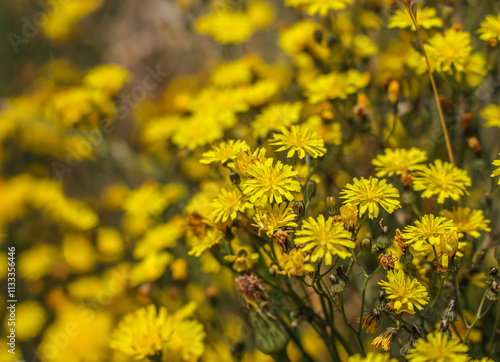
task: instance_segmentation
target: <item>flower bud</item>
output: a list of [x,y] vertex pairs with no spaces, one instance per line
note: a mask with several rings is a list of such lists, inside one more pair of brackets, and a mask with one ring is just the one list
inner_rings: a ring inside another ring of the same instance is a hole
[[405,253],[405,254],[400,257],[400,261],[404,264],[411,264],[413,260],[413,256],[408,249],[408,246],[405,252]]
[[279,320],[267,312],[250,312],[250,321],[255,331],[255,341],[258,348],[266,354],[271,354],[283,349],[288,341],[288,335]]
[[311,199],[316,195],[317,189],[317,183],[313,180],[309,180],[306,187],[306,195],[309,201]]
[[447,322],[452,323],[456,321],[457,320],[457,316],[455,310],[455,303],[452,299],[448,306],[442,314],[442,320],[446,320]]
[[379,249],[383,250],[390,247],[392,243],[391,242],[391,241],[387,235],[380,235],[376,240],[376,244],[379,248]]
[[268,271],[270,275],[271,276],[275,276],[276,274],[276,269],[271,266],[268,270]]
[[326,198],[326,208],[330,216],[334,216],[336,214],[337,210],[337,203],[335,197],[331,196],[330,196]]
[[372,251],[372,242],[370,238],[364,237],[366,238],[363,238],[360,244],[361,252],[362,250],[363,255],[369,255]]
[[229,177],[232,184],[236,186],[240,184],[241,183],[241,179],[240,175],[236,172],[232,172]]
[[375,302],[374,304],[374,308],[380,311],[385,311],[387,307],[388,301],[387,301],[385,293],[382,291],[381,291],[378,298]]
[[298,218],[302,218],[304,216],[305,210],[305,206],[303,201],[296,201],[293,206],[293,210],[295,214],[296,214]]

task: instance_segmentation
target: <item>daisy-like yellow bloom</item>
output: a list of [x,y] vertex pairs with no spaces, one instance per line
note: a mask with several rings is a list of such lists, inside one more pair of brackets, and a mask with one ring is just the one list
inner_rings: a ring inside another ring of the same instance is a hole
[[456,231],[457,228],[453,222],[444,217],[436,217],[431,214],[422,216],[420,221],[415,221],[415,226],[408,225],[403,230],[403,238],[407,244],[413,244],[415,249],[421,249],[423,244],[427,243],[434,245],[439,243],[441,235],[451,231]]
[[446,210],[442,210],[439,214],[453,221],[457,228],[457,231],[462,233],[471,235],[471,236],[479,239],[480,235],[479,231],[486,231],[488,232],[492,230],[488,226],[490,220],[485,219],[483,210],[477,209],[473,209],[462,207],[454,207],[452,211]]
[[219,229],[211,229],[206,232],[206,235],[200,238],[196,237],[191,237],[188,241],[191,246],[191,250],[187,253],[190,255],[197,257],[201,256],[205,251],[209,249],[213,246],[220,243],[224,235]]
[[309,103],[316,104],[326,100],[341,99],[346,99],[348,95],[353,94],[362,88],[366,87],[370,81],[370,77],[368,73],[362,73],[351,68],[347,73],[338,73],[334,72],[316,77],[313,81],[308,84],[306,88],[305,93],[308,98]]
[[386,293],[387,297],[390,301],[388,306],[397,313],[408,312],[406,313],[415,314],[415,308],[422,310],[424,305],[428,304],[429,298],[426,288],[420,284],[418,280],[414,279],[413,280],[406,276],[402,269],[388,271],[387,275],[388,281],[380,281],[378,284],[382,286]]
[[159,355],[172,332],[172,326],[169,322],[167,311],[164,307],[160,307],[158,314],[155,306],[151,304],[132,313],[125,316],[113,333],[110,342],[110,347],[122,352],[136,360],[141,360],[148,357]]
[[368,352],[365,358],[358,354],[348,357],[347,362],[397,362],[398,360],[394,358],[391,358],[391,354],[387,353]]
[[[198,147],[209,144],[223,137],[223,128],[221,123],[213,114],[194,114],[194,115],[180,122],[172,138],[173,143],[182,148],[186,148],[189,150],[194,150]],[[234,116],[231,112],[230,116]]]
[[490,15],[489,14],[481,24],[480,29],[477,30],[477,33],[481,34],[480,39],[487,41],[495,40],[496,41],[500,41],[500,14],[496,16]]
[[241,59],[236,61],[220,65],[212,72],[211,79],[212,83],[217,86],[222,87],[231,87],[250,83],[252,79],[252,72],[250,68],[248,63],[243,59]]
[[498,105],[492,104],[490,105],[489,105],[481,111],[481,117],[482,117],[487,120],[486,121],[486,127],[499,127],[500,129],[500,104]]
[[156,280],[161,277],[167,267],[173,260],[173,256],[169,253],[165,252],[159,253],[152,253],[150,254],[134,266],[131,272],[130,277],[130,285],[135,286],[145,282],[152,282]]
[[225,222],[228,220],[233,220],[237,218],[238,212],[243,212],[247,208],[251,207],[251,205],[245,201],[245,197],[240,190],[235,187],[225,188],[221,189],[218,196],[210,205],[213,209],[211,216],[214,222]]
[[442,204],[448,197],[456,201],[464,194],[470,194],[466,191],[466,187],[471,186],[471,180],[466,171],[459,168],[448,162],[444,162],[438,159],[432,164],[430,164],[416,170],[414,174],[413,187],[415,191],[423,191],[421,196],[424,198],[429,198],[437,194],[437,202]]
[[101,65],[93,69],[84,77],[83,82],[87,87],[102,90],[110,96],[115,96],[125,83],[129,82],[133,76],[125,69],[115,64],[109,64],[107,65]]
[[[491,176],[492,178],[500,175],[500,159],[496,160],[494,160],[492,164],[495,166],[498,166],[498,168],[492,172]],[[498,183],[500,186],[500,180],[499,178]],[[500,157],[500,154],[499,155]]]
[[[293,6],[301,5],[305,5],[307,12],[311,15],[319,14],[321,16],[327,15],[330,10],[341,10],[346,8],[346,6],[352,3],[352,0],[305,0],[301,1],[299,0],[297,5]],[[290,0],[292,1],[288,1],[287,5],[297,3],[295,0]]]
[[342,223],[334,223],[334,219],[330,217],[326,221],[323,215],[319,215],[316,221],[312,216],[303,221],[303,230],[300,231],[300,235],[294,239],[295,244],[307,244],[301,251],[313,250],[310,261],[315,262],[320,258],[325,258],[325,265],[331,265],[333,261],[333,256],[336,255],[342,259],[349,257],[352,253],[347,249],[353,249],[356,245],[351,239],[351,233],[345,230]]
[[398,331],[398,329],[392,327],[385,330],[381,335],[377,337],[372,341],[371,345],[378,349],[382,348],[385,352],[386,351],[390,350],[390,346],[393,338]]
[[277,273],[282,275],[286,275],[290,278],[292,276],[302,276],[309,273],[313,272],[315,269],[313,265],[308,262],[310,257],[308,256],[306,257],[301,249],[293,249],[288,253],[282,250],[281,254],[277,252],[278,264],[280,265],[273,265],[273,267],[277,272]]
[[426,152],[418,148],[414,147],[410,149],[405,149],[401,148],[393,149],[386,148],[383,155],[379,155],[371,162],[375,166],[376,176],[380,178],[385,176],[392,177],[394,174],[401,175],[403,171],[412,171],[420,167],[418,164],[427,160],[427,156]]
[[372,178],[366,179],[362,177],[361,179],[353,178],[353,184],[347,184],[341,192],[343,194],[342,198],[346,199],[346,202],[359,207],[359,214],[360,218],[367,211],[369,219],[377,218],[379,214],[379,206],[382,206],[388,213],[392,213],[397,209],[401,207],[399,199],[399,194],[396,188],[386,182],[386,180],[380,180],[376,178]]
[[[38,335],[47,320],[47,314],[44,308],[38,302],[31,300],[23,302],[16,306],[16,318],[15,323],[16,337],[21,341],[26,341],[31,340]],[[5,331],[9,331],[11,327],[8,325],[9,321],[9,314],[7,314],[5,320]]]
[[240,43],[248,40],[254,31],[251,20],[244,12],[220,11],[214,11],[198,19],[196,23],[196,29],[199,33],[212,36],[216,41],[223,44],[232,43]]
[[252,253],[246,248],[241,248],[236,255],[228,255],[224,256],[225,260],[233,263],[233,269],[238,272],[242,272],[251,270],[259,258],[259,253]]
[[297,227],[298,225],[295,221],[296,215],[286,202],[284,203],[271,205],[269,204],[264,207],[260,207],[256,208],[256,212],[253,218],[255,223],[251,225],[259,228],[258,232],[260,237],[262,231],[266,231],[266,234],[270,237],[274,234],[276,230],[287,227]]
[[243,193],[250,196],[250,202],[255,205],[265,206],[268,203],[276,202],[281,204],[284,198],[291,202],[294,198],[292,192],[301,192],[300,183],[296,180],[297,172],[289,165],[285,165],[279,161],[273,164],[273,159],[270,158],[262,162],[257,161],[255,164],[250,165],[247,171],[252,178],[246,180],[242,185]]
[[471,35],[467,32],[450,28],[444,32],[444,34],[439,33],[430,39],[428,43],[424,46],[430,62],[432,70],[441,73],[453,73],[454,71],[463,72],[471,54],[472,49],[471,44]]
[[284,127],[281,130],[282,134],[274,134],[273,140],[269,140],[269,143],[274,146],[281,146],[276,152],[284,151],[288,149],[287,157],[292,158],[296,151],[299,158],[303,159],[307,153],[314,158],[320,157],[324,155],[326,151],[323,140],[316,132],[312,131],[306,126],[292,126],[290,130]]
[[245,152],[241,152],[234,158],[233,162],[229,163],[228,166],[236,172],[245,177],[250,177],[248,170],[249,167],[257,162],[264,162],[266,159],[265,155],[266,155],[266,148],[259,148],[252,152],[249,150]]
[[[417,20],[420,27],[426,29],[430,29],[436,27],[443,27],[443,22],[436,14],[436,9],[428,7],[424,7],[418,6],[417,15]],[[414,26],[410,16],[405,8],[394,11],[396,12],[392,15],[390,21],[388,25],[389,28],[399,28],[403,29],[411,27],[412,30],[416,30]]]
[[413,344],[413,347],[406,356],[406,359],[410,362],[465,362],[470,360],[467,354],[469,347],[456,339],[449,339],[447,334],[437,331],[427,335],[426,340],[422,338],[417,339]]
[[212,148],[210,151],[203,153],[200,163],[209,164],[215,162],[225,163],[227,161],[236,157],[240,152],[244,151],[249,150],[249,146],[245,141],[239,140],[227,140],[229,141],[224,141],[212,146]]
[[257,115],[251,126],[255,137],[267,137],[268,133],[273,130],[278,130],[283,127],[287,127],[299,121],[301,112],[303,105],[301,102],[290,103],[286,102],[287,103],[279,103],[273,104],[263,109],[261,113]]

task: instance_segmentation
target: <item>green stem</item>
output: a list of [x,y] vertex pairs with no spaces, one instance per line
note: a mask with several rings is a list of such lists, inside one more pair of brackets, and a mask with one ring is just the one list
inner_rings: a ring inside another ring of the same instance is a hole
[[344,322],[349,328],[356,338],[360,351],[363,357],[366,356],[366,353],[360,337],[360,335],[349,322],[345,313],[343,299],[343,293],[339,293],[339,301],[340,307],[336,304],[335,304],[339,310],[342,316]]
[[497,302],[497,306],[496,317],[492,332],[492,334],[488,343],[487,349],[488,355],[492,355],[495,338],[500,322],[500,302]]
[[477,312],[476,317],[468,329],[466,335],[464,339],[464,344],[467,344],[469,337],[470,334],[472,330],[475,325],[489,310],[493,304],[492,302],[483,314],[481,314],[481,313],[483,305],[486,299],[486,294],[485,292],[482,298]]
[[438,300],[441,294],[443,288],[444,282],[444,280],[447,278],[443,275],[441,275],[440,278],[440,283],[437,295],[435,297],[431,303],[429,307],[429,311],[430,309],[431,311]]
[[360,314],[358,326],[358,332],[356,333],[360,334],[361,333],[362,325],[362,321],[364,312],[365,296],[368,283],[370,279],[374,274],[380,270],[381,266],[380,265],[376,268],[377,269],[367,276],[365,273],[365,279],[363,289],[362,291],[361,302]]

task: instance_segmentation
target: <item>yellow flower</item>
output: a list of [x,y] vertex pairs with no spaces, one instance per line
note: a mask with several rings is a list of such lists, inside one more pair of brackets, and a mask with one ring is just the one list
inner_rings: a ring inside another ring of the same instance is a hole
[[444,217],[436,217],[431,214],[422,216],[420,221],[415,221],[415,226],[408,225],[403,230],[403,238],[407,244],[414,244],[414,249],[422,249],[425,245],[427,243],[434,245],[439,243],[441,235],[451,231],[456,231],[457,228],[451,219],[450,221]]
[[232,43],[240,43],[249,39],[253,32],[253,26],[250,18],[244,12],[216,11],[208,14],[198,19],[196,23],[196,29],[199,33],[212,36],[216,41],[223,44]]
[[[426,29],[430,29],[434,27],[443,27],[443,22],[440,18],[436,16],[436,9],[427,7],[417,6],[417,20],[420,27]],[[409,14],[407,13],[406,8],[396,10],[390,21],[388,25],[389,28],[399,28],[403,29],[411,27],[412,30],[416,30],[414,25]]]
[[266,159],[265,155],[267,150],[264,148],[257,148],[253,153],[249,150],[246,152],[240,152],[235,158],[232,163],[229,163],[228,166],[229,167],[241,175],[246,177],[250,177],[250,174],[248,172],[249,166],[258,162],[264,162]]
[[302,276],[309,273],[313,272],[315,269],[313,265],[309,263],[310,257],[306,257],[302,249],[293,249],[288,253],[282,250],[281,254],[277,252],[278,264],[280,265],[273,265],[273,267],[277,272],[277,273],[282,275],[286,275],[290,278],[292,276]]
[[219,229],[211,229],[207,231],[206,235],[200,238],[196,237],[191,237],[188,241],[191,246],[191,250],[187,253],[190,255],[194,255],[196,257],[198,257],[213,246],[220,243],[224,235]]
[[174,260],[170,266],[170,269],[172,273],[172,277],[174,280],[183,281],[187,279],[188,273],[188,266],[187,262],[183,259],[181,258],[177,258],[179,259]]
[[274,18],[274,10],[270,3],[264,1],[256,0],[252,0],[247,3],[246,12],[252,25],[254,29],[260,29],[264,28],[270,24]]
[[494,16],[489,14],[482,23],[480,29],[477,30],[477,33],[480,33],[480,39],[487,41],[493,40],[500,41],[500,15]]
[[19,254],[18,268],[19,276],[28,281],[34,281],[39,280],[46,275],[50,274],[56,262],[58,261],[59,257],[58,249],[54,246],[40,243],[35,245]]
[[249,150],[249,146],[245,141],[239,140],[228,140],[212,146],[212,150],[207,152],[203,153],[200,163],[209,164],[215,162],[225,163],[227,161],[236,157],[240,152]]
[[241,89],[241,93],[246,102],[252,106],[257,107],[262,106],[278,93],[280,89],[277,81],[270,79],[263,79],[265,80],[260,80],[255,83],[251,85]]
[[[202,114],[195,114],[190,117],[180,122],[177,129],[172,138],[172,141],[178,146],[182,148],[186,148],[190,150],[194,150],[199,147],[209,144],[223,137],[223,129],[220,121],[212,115]],[[229,116],[234,116],[231,112]]]
[[486,127],[499,127],[500,129],[500,103],[498,106],[493,104],[492,104],[490,105],[489,105],[481,111],[481,117],[482,117],[487,120],[486,124]]
[[221,189],[218,196],[210,205],[213,209],[213,210],[210,216],[214,222],[225,222],[228,220],[234,220],[237,218],[238,212],[243,212],[247,208],[251,207],[251,204],[245,201],[245,197],[240,190],[235,187],[225,188]]
[[102,227],[97,230],[97,247],[99,254],[104,260],[109,261],[118,259],[122,256],[124,249],[124,244],[121,236],[117,229],[110,228],[106,227]]
[[299,183],[295,178],[298,173],[289,165],[285,165],[278,160],[273,166],[273,159],[269,158],[263,162],[258,161],[254,164],[250,165],[247,171],[252,178],[247,179],[242,185],[244,195],[250,195],[250,202],[256,205],[265,206],[268,202],[271,203],[273,202],[282,203],[284,198],[291,202],[294,198],[291,192],[300,192],[301,188]]
[[429,299],[427,289],[420,284],[418,280],[414,279],[413,280],[406,276],[402,269],[388,271],[387,275],[388,281],[381,281],[377,283],[383,287],[387,295],[387,297],[390,301],[388,306],[397,313],[408,312],[406,313],[414,314],[415,312],[414,308],[421,310],[423,309],[423,305],[428,304]]
[[413,344],[413,348],[409,352],[406,357],[409,362],[465,362],[470,360],[467,354],[469,347],[458,340],[454,339],[449,339],[447,334],[437,331],[427,335],[426,339],[422,338],[417,339]]
[[177,240],[183,235],[184,229],[184,225],[179,223],[184,221],[178,218],[174,218],[166,223],[157,225],[147,230],[143,237],[136,242],[133,253],[134,258],[139,259],[143,258],[152,253],[154,253],[166,248],[172,248],[177,244]]
[[236,255],[228,255],[224,256],[225,260],[233,263],[233,269],[239,272],[247,271],[251,270],[259,258],[259,253],[252,253],[246,248],[241,248]]
[[342,136],[343,138],[342,128],[340,122],[335,121],[331,123],[327,122],[323,122],[323,119],[319,116],[310,116],[304,124],[312,130],[318,133],[319,136],[323,139],[325,143],[333,144],[338,146],[342,144]]
[[[500,175],[500,159],[498,160],[494,160],[492,164],[495,166],[498,166],[498,168],[492,172],[491,177],[495,177]],[[500,180],[499,178],[498,183],[500,186]],[[500,157],[500,154],[499,155]]]
[[136,360],[139,360],[159,354],[172,333],[172,326],[169,322],[167,311],[164,307],[160,307],[158,314],[154,305],[148,305],[148,306],[126,315],[120,323],[111,336],[110,347],[122,352]]
[[383,155],[379,155],[371,162],[375,167],[377,177],[386,177],[384,176],[392,177],[394,174],[401,175],[403,171],[412,171],[420,167],[418,164],[427,160],[427,156],[426,152],[418,148],[414,147],[410,149],[405,149],[401,148],[393,149],[386,148]]
[[269,132],[273,130],[278,130],[284,127],[288,127],[292,124],[296,123],[300,120],[300,115],[303,105],[300,101],[293,103],[279,103],[273,104],[263,109],[261,113],[257,115],[251,126],[255,137],[267,137]]
[[304,159],[306,152],[314,158],[320,157],[324,155],[326,151],[323,139],[318,136],[316,132],[312,131],[306,126],[292,126],[290,130],[284,127],[281,130],[282,134],[274,134],[273,140],[269,140],[269,143],[274,146],[283,146],[276,150],[277,153],[288,149],[287,158],[292,158],[297,151],[299,159]]
[[379,206],[382,206],[389,214],[400,208],[399,195],[398,190],[385,181],[370,177],[368,180],[362,177],[359,181],[356,177],[353,180],[353,184],[347,184],[341,192],[343,194],[342,198],[346,199],[346,202],[359,207],[359,215],[360,217],[368,211],[368,216],[370,219],[377,218],[379,214]]
[[390,346],[393,338],[398,331],[398,329],[394,328],[388,328],[379,336],[374,339],[371,344],[373,346],[377,349],[381,348],[385,351],[386,351],[390,350]]
[[475,210],[469,208],[459,207],[453,207],[453,211],[446,210],[442,210],[439,214],[453,221],[457,227],[457,231],[462,233],[471,235],[471,236],[479,239],[480,235],[479,231],[486,231],[488,232],[492,230],[488,226],[491,220],[484,219],[484,211],[479,209]]
[[252,79],[252,72],[249,66],[248,61],[247,63],[244,58],[233,62],[223,64],[219,66],[212,72],[211,79],[212,83],[217,86],[222,87],[231,87],[250,83]]
[[334,223],[332,216],[325,221],[324,215],[319,215],[316,221],[312,216],[303,221],[303,230],[300,231],[300,235],[294,239],[295,244],[307,244],[301,251],[313,250],[311,261],[315,262],[320,258],[325,258],[325,265],[331,265],[333,261],[333,256],[336,255],[343,260],[352,255],[348,249],[354,249],[355,244],[351,239],[351,233],[345,230],[342,223]]
[[251,225],[259,227],[259,237],[262,231],[266,231],[266,234],[270,237],[274,234],[277,229],[291,227],[293,228],[299,226],[295,221],[296,216],[293,211],[286,202],[284,203],[271,205],[269,204],[264,207],[260,207],[256,208],[256,212],[253,219],[255,223]]
[[126,69],[114,64],[109,64],[105,65],[101,65],[91,70],[83,79],[83,84],[89,88],[92,88],[100,90],[104,92],[110,96],[114,97],[125,84],[131,80],[131,74]]
[[147,282],[152,282],[156,280],[162,276],[166,268],[173,260],[173,256],[167,252],[163,252],[159,253],[155,252],[151,253],[138,263],[133,266],[130,277],[130,282],[131,286],[136,286],[142,283]]
[[134,190],[130,191],[123,202],[123,208],[127,214],[133,215],[144,214],[154,216],[159,215],[167,205],[167,200],[163,195],[159,184],[153,183],[144,183],[142,186]]
[[429,198],[437,194],[437,202],[443,204],[446,198],[451,198],[456,201],[464,194],[470,194],[466,191],[466,187],[471,186],[471,180],[466,171],[459,168],[448,162],[444,162],[439,159],[432,164],[427,165],[415,171],[414,175],[413,184],[414,190],[419,191],[424,191],[421,196],[424,198]]
[[398,360],[394,358],[391,358],[391,354],[387,353],[368,352],[365,358],[358,354],[348,357],[347,362],[397,362]]
[[195,320],[179,320],[177,313],[170,321],[170,329],[173,330],[165,346],[163,362],[175,362],[198,361],[204,352],[204,345],[203,340],[206,335],[202,324]]
[[425,46],[424,46],[427,53],[432,70],[441,73],[447,73],[462,72],[465,70],[465,66],[471,54],[472,49],[471,44],[471,38],[468,32],[458,30],[451,28],[444,32],[444,34],[439,33],[433,36]]
[[340,10],[345,9],[347,5],[352,3],[352,0],[305,0],[302,2],[306,7],[307,12],[311,15],[319,14],[321,16],[327,15],[330,10]]
[[353,94],[362,88],[366,87],[370,81],[370,77],[368,73],[361,73],[353,68],[344,73],[337,73],[335,72],[324,75],[318,76],[306,86],[305,94],[308,98],[309,103],[316,104],[326,100],[341,99],[346,99],[348,95]]
[[62,253],[67,265],[68,265],[70,271],[80,273],[90,271],[94,269],[96,260],[96,253],[91,241],[82,234],[68,234],[64,236],[62,249]]
[[[16,338],[22,341],[27,341],[35,338],[41,330],[47,320],[47,314],[43,307],[36,301],[31,300],[18,304],[16,307],[16,318],[15,322]],[[7,314],[5,320],[5,331],[9,331],[12,326],[8,326],[9,314]]]

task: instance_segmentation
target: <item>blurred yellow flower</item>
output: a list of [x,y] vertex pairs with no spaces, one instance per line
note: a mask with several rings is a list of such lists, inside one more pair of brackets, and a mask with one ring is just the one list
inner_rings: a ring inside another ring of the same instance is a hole
[[445,217],[453,221],[457,228],[457,231],[461,233],[468,234],[475,238],[481,237],[479,231],[484,231],[488,232],[492,230],[488,226],[490,220],[485,219],[483,210],[479,209],[473,209],[462,207],[453,207],[452,211],[446,210],[441,210],[440,215]]
[[52,245],[39,243],[35,245],[19,254],[18,268],[19,274],[23,279],[30,281],[38,280],[51,273],[53,267],[59,258],[59,253],[57,248]]
[[444,34],[439,33],[435,35],[424,45],[432,70],[441,73],[445,73],[464,72],[467,61],[468,61],[472,51],[470,34],[467,32],[450,28],[445,31]]
[[487,41],[495,40],[496,42],[500,41],[500,15],[494,16],[489,14],[482,23],[480,27],[477,31],[480,35],[480,39]]
[[[498,168],[492,172],[491,177],[495,177],[500,175],[500,159],[498,160],[494,160],[492,164],[494,165],[492,166],[498,166]],[[500,186],[500,180],[499,178],[498,183]],[[500,157],[500,154],[499,155]]]
[[100,227],[97,231],[97,249],[99,252],[99,256],[103,258],[103,260],[109,261],[118,259],[123,255],[124,247],[124,243],[122,238],[118,230],[112,228],[106,227]]
[[368,352],[365,358],[358,354],[348,357],[347,362],[397,362],[398,360],[394,358],[391,358],[391,354],[387,353]]
[[254,136],[263,138],[267,137],[269,132],[274,130],[278,130],[283,127],[287,127],[298,122],[300,118],[301,111],[303,106],[302,102],[296,102],[294,103],[278,103],[272,104],[263,109],[255,118],[251,125]]
[[15,325],[9,325],[9,315],[6,315],[5,322],[5,330],[9,331],[11,327],[15,326],[16,334],[16,338],[22,341],[26,341],[34,339],[39,333],[47,320],[47,314],[44,308],[37,301],[30,300],[18,304],[16,308]]
[[96,252],[91,242],[85,235],[72,233],[64,235],[62,250],[63,257],[71,272],[82,273],[91,271],[94,269],[96,261]]
[[482,117],[487,120],[486,124],[486,127],[499,127],[500,129],[500,104],[498,105],[491,104],[484,108],[481,112],[481,117]]
[[278,265],[273,265],[273,267],[277,272],[277,273],[282,275],[286,275],[290,278],[292,276],[297,276],[299,277],[309,273],[314,272],[315,269],[313,265],[309,262],[310,256],[305,256],[303,250],[294,248],[288,254],[284,251],[278,253],[277,251]]
[[[443,22],[436,14],[436,9],[434,8],[418,6],[417,9],[417,20],[420,27],[426,29],[430,29],[436,27],[443,27]],[[402,29],[411,27],[412,30],[415,31],[415,26],[414,26],[410,16],[405,8],[396,10],[394,14],[392,15],[389,23],[387,28],[400,28]]]
[[196,257],[198,257],[213,246],[220,243],[224,235],[219,229],[209,229],[203,237],[192,237],[187,240],[190,245],[192,249],[188,253],[189,255],[193,255]]
[[227,140],[212,146],[211,151],[203,153],[200,163],[209,164],[215,162],[225,163],[227,161],[234,158],[241,152],[249,150],[249,146],[245,141],[239,140]]
[[112,97],[116,96],[118,92],[125,84],[131,80],[132,76],[129,71],[122,67],[114,64],[109,64],[105,65],[101,65],[89,71],[85,76],[82,83],[88,88],[100,90]]
[[252,253],[249,248],[240,248],[236,254],[237,255],[228,255],[224,256],[224,260],[229,261],[227,262],[233,263],[233,269],[238,272],[242,272],[251,270],[259,258],[259,253]]
[[340,73],[334,72],[324,75],[319,76],[306,86],[305,93],[308,98],[309,103],[315,104],[327,100],[342,99],[346,99],[348,95],[355,93],[360,89],[366,87],[370,80],[370,75],[367,73],[362,73],[354,69],[350,69],[345,73]]
[[401,175],[403,171],[412,171],[422,166],[418,165],[418,164],[427,160],[427,156],[426,152],[418,148],[414,147],[410,149],[397,148],[395,149],[386,148],[383,154],[377,156],[371,163],[375,166],[376,176],[379,177],[392,177],[394,174]]
[[254,27],[252,23],[252,19],[246,14],[242,12],[220,11],[216,11],[199,18],[196,23],[196,29],[199,33],[212,36],[216,41],[223,44],[232,43],[240,43],[248,40],[254,31]]
[[167,267],[173,260],[173,256],[167,252],[163,252],[157,253],[155,252],[148,255],[138,263],[134,265],[130,275],[130,286],[136,286],[145,282],[152,282],[156,280],[162,276]]

